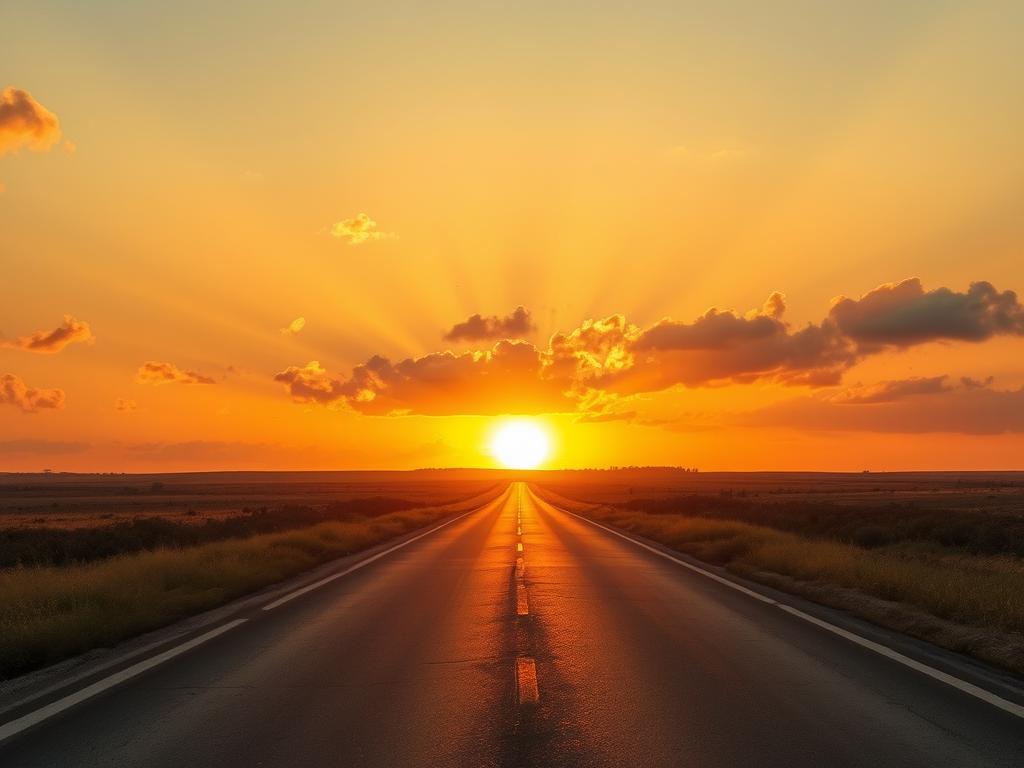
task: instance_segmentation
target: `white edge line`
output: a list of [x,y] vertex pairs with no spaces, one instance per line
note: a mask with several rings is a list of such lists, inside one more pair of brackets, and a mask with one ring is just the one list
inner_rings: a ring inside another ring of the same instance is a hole
[[262,611],[268,611],[276,608],[294,599],[323,586],[364,567],[387,555],[439,530],[483,509],[499,501],[500,498],[469,511],[378,553],[362,560],[343,570],[298,589],[273,601],[262,607]]
[[[0,726],[0,743],[17,734],[138,675],[198,646],[246,622],[247,618],[240,618],[227,623],[159,654],[139,662],[33,711]],[[390,553],[484,508],[499,500],[495,500],[483,506],[476,508],[362,561],[338,573],[295,591],[263,607],[263,610],[269,610],[360,568]]]
[[940,682],[948,685],[1019,718],[1024,719],[1024,706],[1014,703],[978,686],[911,658],[899,652],[795,608],[767,597],[718,575],[680,559],[602,524],[544,501],[553,508],[599,528],[681,566],[767,604],[773,605],[794,616]]
[[113,687],[192,649],[244,623],[248,619],[242,618],[227,623],[159,654],[128,667],[23,716],[0,726],[0,743],[5,740]]

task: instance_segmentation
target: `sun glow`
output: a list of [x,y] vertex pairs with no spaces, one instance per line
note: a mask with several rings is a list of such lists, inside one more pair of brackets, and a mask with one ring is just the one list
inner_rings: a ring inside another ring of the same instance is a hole
[[494,432],[490,441],[490,452],[501,465],[511,469],[532,469],[538,467],[548,457],[550,450],[550,440],[547,431],[540,425],[534,421],[526,419],[518,419],[503,423]]

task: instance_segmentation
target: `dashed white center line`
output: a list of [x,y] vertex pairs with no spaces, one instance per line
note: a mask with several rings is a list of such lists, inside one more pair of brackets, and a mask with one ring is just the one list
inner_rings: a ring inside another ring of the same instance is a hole
[[522,582],[517,585],[517,616],[524,616],[529,615],[529,609],[527,591],[525,586]]
[[539,704],[539,693],[535,661],[529,657],[517,657],[516,674],[519,701],[520,705],[527,704]]
[[517,546],[517,552],[523,552],[523,543],[518,541]]

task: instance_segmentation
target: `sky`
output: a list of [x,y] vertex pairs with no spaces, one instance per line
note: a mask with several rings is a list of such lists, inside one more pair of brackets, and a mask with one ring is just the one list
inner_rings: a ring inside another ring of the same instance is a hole
[[513,7],[476,3],[226,3],[40,2],[0,8],[0,470],[144,471],[494,466],[487,438],[509,413],[535,417],[555,440],[548,466],[683,465],[709,470],[1024,469],[1024,269],[1024,7],[1018,2],[522,2]]

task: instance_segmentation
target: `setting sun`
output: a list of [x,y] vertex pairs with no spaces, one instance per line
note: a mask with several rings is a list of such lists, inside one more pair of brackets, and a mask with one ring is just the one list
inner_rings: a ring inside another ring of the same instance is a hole
[[550,451],[550,440],[547,431],[535,421],[524,419],[507,422],[498,427],[491,438],[490,452],[501,465],[513,469],[532,469],[538,467],[547,458]]

